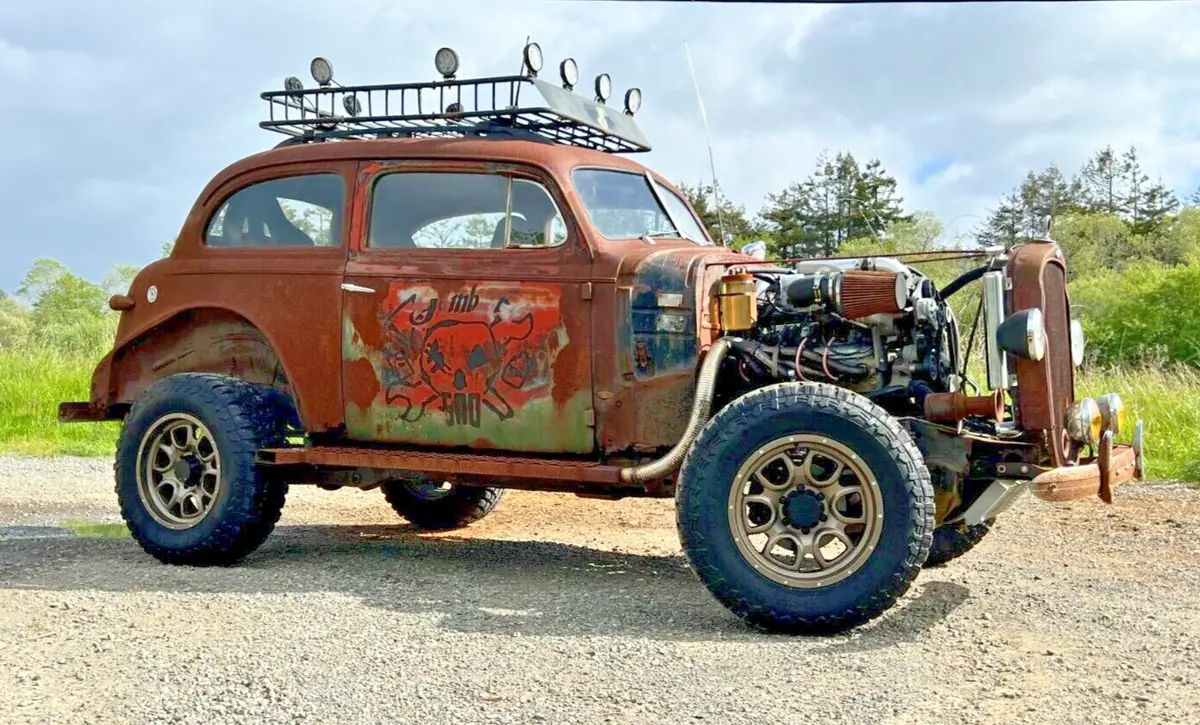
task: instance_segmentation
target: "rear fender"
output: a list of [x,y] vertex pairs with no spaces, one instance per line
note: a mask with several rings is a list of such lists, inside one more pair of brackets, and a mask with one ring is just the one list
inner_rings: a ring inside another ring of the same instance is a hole
[[272,344],[257,326],[245,318],[228,310],[216,308],[200,308],[183,311],[141,332],[106,356],[97,367],[92,380],[92,406],[109,411],[107,417],[121,417],[141,394],[158,380],[175,374],[201,372],[224,374],[249,382],[269,385],[288,395],[304,420],[303,409],[291,385],[284,365]]

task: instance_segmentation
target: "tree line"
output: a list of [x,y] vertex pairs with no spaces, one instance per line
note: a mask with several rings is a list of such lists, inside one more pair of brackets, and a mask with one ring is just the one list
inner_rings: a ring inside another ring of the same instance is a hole
[[[1145,169],[1135,146],[1119,152],[1108,145],[1095,153],[1070,177],[1054,164],[1027,172],[1025,178],[990,209],[985,220],[967,238],[968,247],[1009,246],[1025,238],[1048,234],[1077,255],[1085,273],[1094,268],[1115,268],[1132,259],[1151,258],[1170,265],[1184,261],[1200,232],[1196,215],[1200,209],[1200,189],[1184,201]],[[707,183],[679,185],[712,235],[737,249],[756,238],[766,241],[771,258],[833,255],[870,241],[880,245],[900,231],[919,226],[938,225],[931,216],[907,211],[894,178],[877,158],[861,163],[848,151],[821,154],[811,175],[767,196],[761,209],[752,214]]]

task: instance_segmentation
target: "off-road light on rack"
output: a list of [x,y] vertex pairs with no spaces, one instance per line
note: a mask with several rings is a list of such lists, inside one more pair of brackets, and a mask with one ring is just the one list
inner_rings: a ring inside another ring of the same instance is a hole
[[596,77],[594,85],[596,96],[596,101],[600,103],[604,103],[610,98],[612,90],[612,84],[610,76],[606,73],[602,73]]
[[456,51],[448,47],[442,47],[435,53],[435,67],[437,71],[444,79],[449,80],[454,79],[459,67],[459,57]]
[[579,80],[579,70],[578,65],[573,58],[567,58],[560,63],[560,74],[563,84],[563,88],[568,91],[572,90]]
[[348,115],[353,116],[357,116],[361,111],[361,103],[356,95],[348,95],[343,98],[343,106]]
[[285,79],[284,85],[285,90],[291,93],[298,93],[304,90],[303,82],[297,77],[293,76],[290,76]]
[[543,66],[543,56],[540,46],[535,42],[529,42],[524,49],[524,63],[526,68],[532,76],[536,76]]
[[631,116],[637,113],[641,106],[642,102],[642,94],[639,88],[631,88],[626,91],[624,102],[626,114]]
[[315,57],[310,64],[310,71],[315,81],[322,87],[328,86],[332,82],[333,76],[333,71],[331,63],[326,59],[322,57]]

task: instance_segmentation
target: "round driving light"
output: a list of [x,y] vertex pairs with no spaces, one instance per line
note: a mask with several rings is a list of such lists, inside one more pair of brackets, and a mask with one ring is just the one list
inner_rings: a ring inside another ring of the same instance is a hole
[[1070,336],[1072,361],[1075,367],[1079,367],[1083,364],[1086,345],[1086,339],[1081,322],[1077,320],[1072,320],[1070,324]]
[[611,77],[606,73],[602,73],[595,78],[595,86],[596,100],[601,103],[606,102],[611,97],[612,86]]
[[361,111],[361,103],[355,95],[344,96],[343,103],[344,108],[348,115],[353,116],[357,116]]
[[541,69],[543,65],[543,58],[540,46],[534,42],[525,45],[524,56],[525,65],[532,75],[536,75]]
[[324,86],[328,85],[332,82],[333,76],[333,70],[331,64],[327,59],[320,57],[315,57],[310,64],[310,71],[314,79],[319,85]]
[[285,90],[291,93],[297,93],[303,91],[304,87],[302,82],[298,77],[290,76],[284,80],[284,86]]
[[1112,430],[1114,435],[1119,435],[1125,426],[1127,413],[1123,401],[1117,393],[1108,393],[1097,398],[1096,402],[1101,412],[1104,430]]
[[1099,441],[1103,425],[1103,420],[1100,408],[1096,401],[1090,398],[1085,398],[1074,403],[1067,409],[1065,422],[1068,435],[1074,441],[1091,445],[1096,445]]
[[1044,357],[1046,348],[1046,335],[1043,316],[1039,308],[1030,308],[1015,312],[1004,320],[998,327],[996,332],[997,344],[1004,352],[1023,359],[1038,361]]
[[579,77],[579,70],[577,62],[572,58],[567,58],[560,63],[560,74],[563,84],[564,89],[571,90],[578,83]]
[[639,88],[629,88],[625,95],[625,113],[629,115],[634,115],[640,109],[642,102],[642,94]]
[[454,78],[459,67],[459,56],[452,48],[446,47],[441,47],[435,54],[435,67],[438,73],[448,80]]

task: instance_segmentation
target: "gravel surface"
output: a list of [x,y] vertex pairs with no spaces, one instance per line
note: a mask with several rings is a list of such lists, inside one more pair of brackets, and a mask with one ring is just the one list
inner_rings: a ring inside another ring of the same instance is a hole
[[973,552],[945,567],[924,572],[902,605],[868,626],[833,638],[791,638],[750,632],[713,600],[687,569],[679,553],[670,501],[597,502],[564,495],[511,492],[485,521],[453,535],[416,535],[391,512],[380,493],[293,488],[280,528],[262,549],[236,568],[198,569],[160,566],[128,538],[112,538],[118,522],[110,460],[0,458],[0,723],[691,723],[1123,723],[1198,722],[1200,693],[1200,491],[1176,485],[1123,487],[1114,506],[1089,501],[1053,506],[1026,497]]

